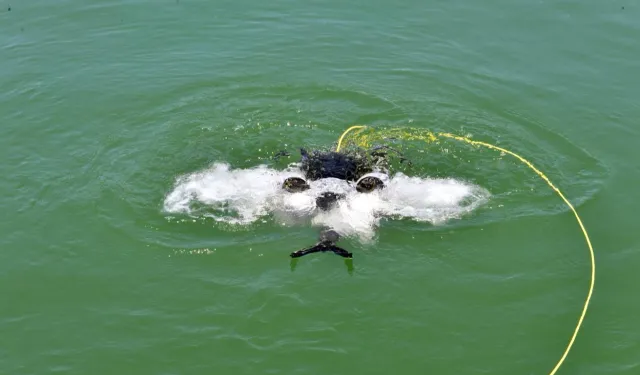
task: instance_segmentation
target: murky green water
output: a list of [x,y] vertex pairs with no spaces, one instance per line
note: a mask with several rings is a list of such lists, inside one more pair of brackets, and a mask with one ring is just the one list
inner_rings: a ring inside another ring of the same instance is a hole
[[[450,132],[501,145],[522,154],[540,167],[577,207],[592,237],[599,265],[594,299],[577,342],[559,374],[636,374],[640,371],[637,284],[639,237],[637,233],[640,90],[640,5],[630,1],[407,1],[403,2],[277,1],[34,1],[0,2],[0,157],[0,202],[4,213],[0,219],[0,374],[548,374],[562,354],[582,308],[589,281],[588,251],[574,218],[558,197],[532,172],[512,158],[451,142],[437,146],[407,145],[413,167],[403,171],[410,176],[451,178],[487,189],[491,199],[471,212],[437,225],[408,218],[382,220],[371,243],[348,236],[340,244],[354,253],[352,274],[340,258],[326,253],[302,258],[292,272],[288,253],[316,242],[318,227],[281,225],[269,213],[243,226],[215,220],[209,215],[166,212],[165,201],[180,177],[206,170],[217,161],[237,170],[264,164],[277,171],[298,159],[298,148],[332,147],[347,126],[410,127]],[[274,161],[269,158],[283,148],[293,153],[290,159]]]

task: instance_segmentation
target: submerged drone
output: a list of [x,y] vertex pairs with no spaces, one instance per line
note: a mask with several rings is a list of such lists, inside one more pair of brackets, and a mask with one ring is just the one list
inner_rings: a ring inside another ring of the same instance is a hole
[[[286,178],[281,187],[288,193],[294,194],[306,191],[310,189],[309,181],[332,178],[355,183],[355,190],[359,193],[367,194],[384,188],[388,177],[387,152],[380,150],[384,147],[379,147],[367,154],[330,151],[314,151],[310,153],[306,149],[301,149],[301,169],[304,174],[304,178],[295,176]],[[318,242],[313,246],[296,251],[289,255],[293,258],[298,258],[312,253],[329,251],[346,258],[352,258],[353,254],[335,244],[340,238],[339,233],[333,228],[325,228],[320,234]],[[345,193],[338,193],[331,191],[325,191],[318,194],[315,198],[316,207],[321,211],[330,211],[345,197]],[[401,161],[407,160],[402,157]]]

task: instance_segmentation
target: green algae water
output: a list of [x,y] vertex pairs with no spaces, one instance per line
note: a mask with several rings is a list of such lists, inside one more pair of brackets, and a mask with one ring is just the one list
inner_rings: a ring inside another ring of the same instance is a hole
[[[334,254],[312,254],[291,265],[288,253],[316,243],[319,229],[313,221],[292,226],[279,220],[269,190],[299,158],[299,148],[330,149],[347,127],[361,123],[376,129],[409,128],[451,133],[495,144],[523,155],[550,177],[576,207],[588,229],[596,252],[597,276],[593,300],[578,339],[558,374],[637,374],[640,370],[637,290],[640,243],[637,227],[639,169],[640,5],[633,1],[364,1],[102,1],[1,0],[0,5],[0,205],[0,374],[548,374],[561,356],[574,329],[588,291],[590,254],[572,212],[536,174],[508,155],[451,141],[432,143],[388,137],[383,141],[402,149],[412,164],[396,163],[385,217],[372,218],[364,211],[348,211],[329,222],[354,230],[339,243],[354,254],[352,268]],[[291,156],[273,159],[283,149]]]

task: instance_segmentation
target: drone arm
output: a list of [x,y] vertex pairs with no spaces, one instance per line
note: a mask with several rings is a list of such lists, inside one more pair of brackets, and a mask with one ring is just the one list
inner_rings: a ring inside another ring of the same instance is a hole
[[296,258],[301,257],[308,254],[325,251],[327,250],[326,246],[322,243],[321,243],[316,244],[316,245],[296,251],[291,253],[290,255],[292,258]]
[[353,257],[352,253],[351,253],[344,249],[334,245],[330,245],[329,248],[332,251],[337,255],[341,256],[345,258],[351,258]]
[[293,258],[298,258],[308,254],[319,252],[331,251],[337,255],[346,258],[352,258],[353,254],[344,249],[337,246],[333,243],[326,241],[322,241],[311,247],[305,248],[291,253],[290,256]]

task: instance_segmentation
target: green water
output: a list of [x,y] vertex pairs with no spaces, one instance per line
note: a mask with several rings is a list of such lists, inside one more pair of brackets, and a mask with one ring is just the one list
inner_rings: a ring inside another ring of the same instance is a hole
[[[595,294],[582,330],[559,374],[639,374],[638,278],[640,237],[637,231],[639,166],[638,131],[640,83],[640,5],[633,1],[405,1],[398,3],[371,1],[102,1],[0,1],[0,206],[0,374],[548,374],[563,352],[581,310],[589,282],[589,254],[573,215],[538,177],[510,157],[450,142],[424,149],[412,144],[413,176],[453,177],[489,189],[491,200],[468,215],[437,225],[409,220],[382,220],[372,244],[348,237],[340,245],[355,253],[351,274],[341,258],[327,254],[305,257],[291,271],[288,253],[316,242],[317,227],[282,227],[268,216],[244,226],[219,223],[206,216],[166,213],[162,205],[179,176],[201,171],[218,160],[243,169],[266,163],[276,169],[297,159],[297,147],[332,147],[343,130],[356,123],[379,127],[415,127],[472,136],[519,152],[547,173],[577,207],[592,237],[598,264]],[[284,148],[293,153],[289,161],[272,162],[267,157]]]

